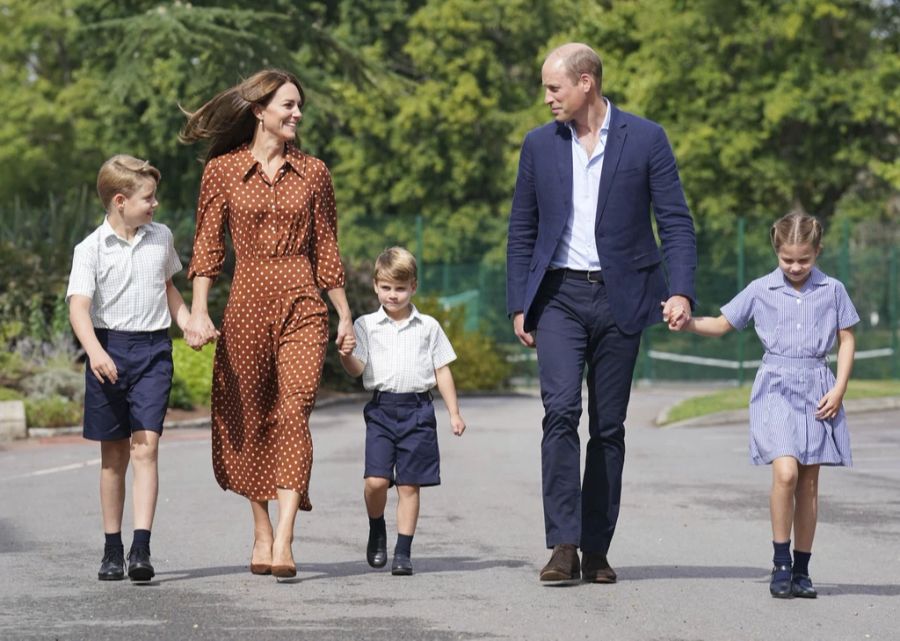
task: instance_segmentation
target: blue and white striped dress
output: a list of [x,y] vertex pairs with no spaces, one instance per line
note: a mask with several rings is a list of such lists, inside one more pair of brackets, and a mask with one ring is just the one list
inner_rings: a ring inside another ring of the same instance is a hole
[[769,274],[754,281],[720,310],[732,326],[741,331],[752,319],[765,351],[750,397],[750,457],[753,464],[769,464],[779,456],[794,456],[800,464],[852,465],[849,435],[843,406],[832,420],[820,420],[815,417],[818,402],[835,384],[835,378],[827,363],[826,356],[834,345],[838,330],[848,328],[859,322],[860,318],[842,283],[814,267],[802,290],[796,291],[778,268]]

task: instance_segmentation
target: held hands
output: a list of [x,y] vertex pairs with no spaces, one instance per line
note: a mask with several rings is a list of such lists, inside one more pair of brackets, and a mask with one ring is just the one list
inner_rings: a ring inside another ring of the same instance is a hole
[[815,417],[820,420],[829,420],[835,418],[840,410],[844,393],[835,387],[828,391],[818,402]]
[[192,312],[190,317],[187,323],[183,329],[184,336],[186,344],[194,350],[198,351],[207,343],[215,340],[219,337],[220,333],[215,327],[208,314],[203,312]]
[[668,324],[668,328],[672,331],[683,331],[691,320],[691,308],[690,303],[686,297],[679,295],[673,295],[666,301],[660,303],[663,308],[662,314],[664,321]]
[[353,351],[356,346],[355,334],[353,330],[353,326],[352,319],[348,318],[339,319],[337,335],[335,342],[337,346],[339,354],[343,356],[349,356]]
[[93,374],[102,385],[106,379],[113,384],[117,383],[118,375],[116,365],[105,350],[101,349],[98,352],[88,355],[90,367]]

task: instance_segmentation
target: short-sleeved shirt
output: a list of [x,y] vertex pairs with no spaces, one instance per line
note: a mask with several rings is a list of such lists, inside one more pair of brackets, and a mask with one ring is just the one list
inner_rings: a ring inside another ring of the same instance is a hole
[[767,353],[794,358],[823,358],[830,352],[835,342],[838,330],[848,328],[859,322],[860,318],[843,284],[814,267],[800,291],[795,290],[785,277],[780,268],[752,282],[730,302],[721,308],[721,312],[732,326],[741,331],[752,318],[757,333]]
[[353,323],[357,344],[352,355],[365,364],[362,376],[365,389],[396,393],[424,392],[433,388],[436,383],[435,370],[448,364],[457,358],[449,340],[439,322],[431,316],[419,313],[413,304],[409,317],[400,323],[391,320],[382,307],[377,311],[360,317]]
[[181,269],[182,265],[175,250],[172,233],[164,224],[152,222],[139,226],[131,243],[117,234],[105,218],[99,227],[75,247],[73,261],[66,297],[67,303],[73,295],[82,295],[92,299],[90,314],[94,327],[121,331],[144,332],[167,329],[171,323],[166,292],[166,282]]

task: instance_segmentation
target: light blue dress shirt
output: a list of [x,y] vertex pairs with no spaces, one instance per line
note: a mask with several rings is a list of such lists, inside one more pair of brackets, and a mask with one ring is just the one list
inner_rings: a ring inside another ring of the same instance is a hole
[[551,262],[551,267],[593,271],[601,268],[600,258],[596,249],[595,227],[603,159],[609,131],[611,109],[608,101],[604,98],[607,108],[606,114],[600,130],[599,140],[590,157],[580,143],[573,122],[567,123],[572,132],[572,165],[573,187],[572,200],[573,206],[556,251]]

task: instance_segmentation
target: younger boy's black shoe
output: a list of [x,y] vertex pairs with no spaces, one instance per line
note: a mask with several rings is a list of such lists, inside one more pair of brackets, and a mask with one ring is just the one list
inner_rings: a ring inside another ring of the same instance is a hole
[[385,532],[377,532],[370,530],[367,548],[366,556],[368,564],[374,568],[381,568],[385,566],[387,562],[387,541]]
[[132,548],[129,553],[128,560],[128,575],[131,580],[141,582],[151,580],[155,575],[154,569],[150,561],[150,551],[146,548]]
[[125,567],[124,551],[122,547],[116,548],[106,548],[104,554],[98,574],[98,579],[102,581],[112,581],[123,580],[125,575]]
[[397,576],[407,576],[413,574],[413,569],[410,557],[401,553],[397,553],[395,552],[391,570],[391,574]]
[[806,574],[793,574],[791,582],[791,592],[794,597],[801,598],[817,598],[817,592],[812,583],[810,576]]
[[773,567],[770,583],[770,593],[773,598],[790,598],[793,596],[792,591],[792,570],[791,565],[777,565]]

